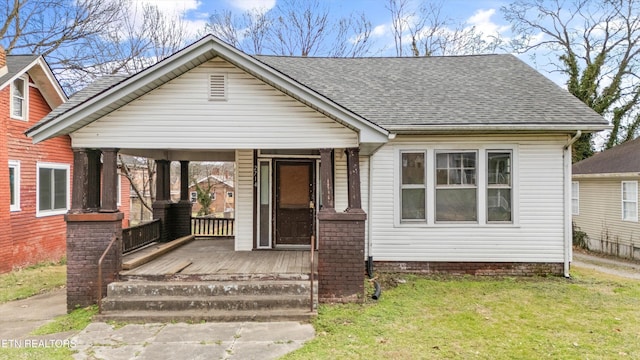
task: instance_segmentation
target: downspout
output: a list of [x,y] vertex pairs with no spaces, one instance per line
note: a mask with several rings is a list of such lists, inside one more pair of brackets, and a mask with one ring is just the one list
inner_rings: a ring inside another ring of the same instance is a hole
[[563,193],[564,197],[563,201],[564,227],[564,277],[570,278],[570,264],[572,256],[572,221],[570,213],[571,209],[570,195],[568,196],[571,186],[571,168],[572,162],[571,147],[582,135],[582,130],[577,130],[576,134],[563,146],[563,164],[564,170]]

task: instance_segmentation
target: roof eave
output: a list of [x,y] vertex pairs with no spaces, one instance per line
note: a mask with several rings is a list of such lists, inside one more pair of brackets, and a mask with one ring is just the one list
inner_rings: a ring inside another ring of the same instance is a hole
[[463,125],[459,124],[441,124],[437,125],[398,125],[385,127],[392,133],[401,135],[436,134],[458,133],[462,131],[466,132],[483,133],[494,133],[499,132],[503,133],[524,132],[530,132],[571,133],[579,130],[583,132],[596,132],[612,128],[611,126],[602,124],[501,124],[467,124]]
[[[42,56],[38,56],[37,58],[19,71],[13,76],[0,85],[0,90],[7,86],[16,79],[26,73],[27,73],[31,76],[38,88],[42,90],[41,92],[47,103],[52,109],[67,101],[68,97],[60,85],[57,79]],[[38,68],[42,71],[36,71],[35,68]]]
[[574,179],[596,179],[619,178],[640,177],[640,172],[623,172],[621,173],[597,173],[573,174],[572,177]]

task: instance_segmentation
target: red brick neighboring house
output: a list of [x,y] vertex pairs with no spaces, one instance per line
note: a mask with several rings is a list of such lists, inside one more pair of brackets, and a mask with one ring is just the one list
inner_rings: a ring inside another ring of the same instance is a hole
[[66,229],[63,217],[67,210],[70,197],[72,163],[73,157],[69,136],[60,137],[35,145],[23,133],[46,115],[54,108],[66,101],[66,96],[42,57],[35,55],[5,55],[4,49],[0,49],[0,132],[0,163],[9,164],[0,168],[0,178],[11,181],[0,181],[0,272],[46,260],[57,260],[65,254]]
[[[57,260],[64,256],[66,249],[66,224],[63,217],[69,209],[73,166],[73,155],[70,136],[63,136],[36,144],[23,133],[52,110],[67,100],[66,96],[43,57],[36,55],[7,55],[0,46],[0,164],[9,164],[0,167],[0,179],[9,179],[0,182],[0,273],[46,260]],[[129,211],[128,186],[121,186],[124,191],[121,197],[124,210]]]

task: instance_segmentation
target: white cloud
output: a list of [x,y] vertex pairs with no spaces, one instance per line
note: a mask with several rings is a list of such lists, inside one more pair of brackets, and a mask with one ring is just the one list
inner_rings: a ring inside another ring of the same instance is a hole
[[156,6],[162,13],[174,15],[175,14],[183,14],[189,11],[199,9],[201,2],[197,0],[136,0],[135,2],[139,4],[146,4]]
[[509,25],[500,25],[492,21],[491,18],[496,13],[495,9],[484,10],[480,9],[475,12],[473,16],[472,16],[466,21],[468,25],[474,26],[477,31],[485,36],[495,36],[503,33],[509,30]]
[[276,6],[276,0],[227,0],[227,3],[231,6],[240,10],[245,11],[256,9],[264,10],[268,10]]

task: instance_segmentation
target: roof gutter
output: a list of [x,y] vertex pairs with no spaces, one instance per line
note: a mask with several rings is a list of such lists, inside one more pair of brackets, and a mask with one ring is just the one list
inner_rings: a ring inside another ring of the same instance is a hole
[[564,150],[566,150],[570,147],[582,136],[582,132],[581,130],[577,130],[576,134],[570,139],[564,147]]

